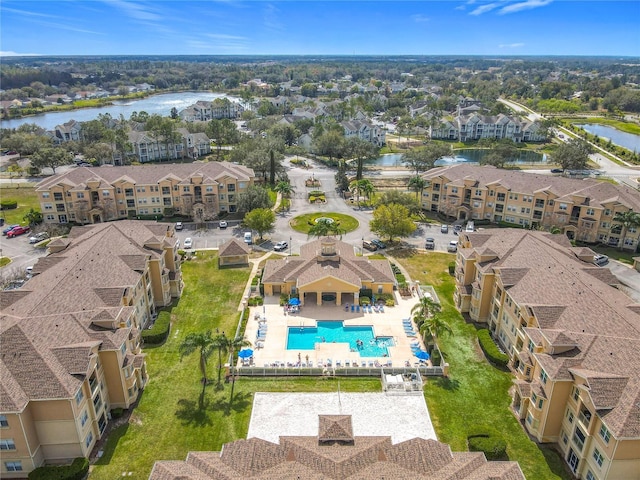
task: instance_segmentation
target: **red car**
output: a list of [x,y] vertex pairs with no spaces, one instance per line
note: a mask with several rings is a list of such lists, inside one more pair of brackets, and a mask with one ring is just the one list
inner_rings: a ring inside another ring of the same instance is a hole
[[7,233],[7,237],[10,238],[20,235],[28,233],[30,231],[30,227],[26,226],[18,226],[11,230]]

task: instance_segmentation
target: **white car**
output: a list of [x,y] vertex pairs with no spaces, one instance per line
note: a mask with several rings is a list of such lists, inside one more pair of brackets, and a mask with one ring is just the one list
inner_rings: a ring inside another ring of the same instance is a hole
[[228,227],[228,225],[227,221],[221,220],[219,223],[219,227],[220,229],[224,229]]
[[288,243],[284,241],[280,241],[274,245],[274,251],[283,251],[287,249],[288,247]]
[[451,241],[450,241],[447,247],[447,251],[453,253],[457,252],[458,241],[453,240]]
[[191,237],[187,237],[184,242],[184,248],[187,249],[191,249],[193,245],[193,242]]

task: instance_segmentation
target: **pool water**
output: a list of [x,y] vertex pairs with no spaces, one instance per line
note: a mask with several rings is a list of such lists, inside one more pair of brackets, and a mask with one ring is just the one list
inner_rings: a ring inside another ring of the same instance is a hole
[[316,321],[316,327],[288,327],[287,350],[314,350],[316,343],[348,343],[352,351],[358,352],[361,357],[379,357],[388,356],[388,346],[393,346],[393,339],[389,337],[375,337],[372,326],[344,326],[342,321]]

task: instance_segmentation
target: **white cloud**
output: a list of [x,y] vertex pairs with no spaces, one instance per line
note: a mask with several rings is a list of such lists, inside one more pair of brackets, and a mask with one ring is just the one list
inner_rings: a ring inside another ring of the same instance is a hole
[[225,34],[215,34],[209,33],[205,36],[216,39],[233,40],[243,40],[241,41],[247,40],[247,37],[237,36]]
[[480,5],[468,14],[476,16],[481,15],[497,8],[502,4],[499,3],[490,3],[488,4]]
[[31,16],[51,18],[60,18],[60,16],[53,15],[36,12],[27,11],[18,9],[3,7],[1,11],[6,12],[15,13],[20,15]]
[[39,56],[43,54],[31,53],[19,53],[11,51],[0,51],[0,57],[4,57],[23,56]]
[[417,23],[422,23],[430,21],[430,18],[422,14],[415,14],[410,17]]
[[551,3],[554,0],[524,0],[526,1],[511,4],[503,7],[497,12],[501,15],[518,12],[524,10],[526,10],[545,6]]
[[513,43],[509,44],[501,44],[500,43],[499,48],[519,48],[524,46],[526,44],[522,43]]
[[264,6],[263,13],[264,23],[265,27],[274,30],[279,30],[283,29],[282,23],[279,17],[279,9],[274,5],[269,3]]
[[157,13],[149,6],[139,2],[136,3],[123,0],[108,0],[106,3],[117,8],[129,17],[137,20],[148,21],[158,21],[162,20],[162,16]]
[[466,10],[466,6],[464,5],[459,5],[455,7],[455,10]]

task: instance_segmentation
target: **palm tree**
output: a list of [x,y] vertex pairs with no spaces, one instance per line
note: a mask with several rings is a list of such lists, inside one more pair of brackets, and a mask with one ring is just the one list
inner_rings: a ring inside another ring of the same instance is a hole
[[436,338],[444,334],[452,334],[451,327],[441,318],[441,306],[428,297],[423,296],[417,304],[411,310],[414,320],[427,344],[434,344]]
[[362,179],[361,181],[360,179],[360,188],[362,192],[366,197],[369,202],[371,202],[371,197],[375,190],[375,188],[373,184],[370,180],[366,179]]
[[274,188],[274,191],[280,193],[283,197],[288,198],[296,191],[294,189],[289,182],[282,180],[278,182]]
[[352,194],[356,195],[357,201],[358,209],[360,209],[360,197],[362,193],[368,192],[373,193],[374,188],[372,184],[369,180],[365,179],[359,180],[353,180],[349,185],[349,190]]
[[234,368],[235,352],[245,346],[251,346],[252,344],[247,340],[243,337],[235,337],[233,340],[229,339],[228,345],[230,352],[230,375],[232,384],[231,385],[231,390],[229,404],[230,408],[233,399],[234,387],[235,383],[234,374]]
[[416,194],[416,200],[420,205],[420,200],[419,200],[426,185],[426,181],[421,176],[417,175],[410,179],[408,186],[410,190],[415,190]]
[[423,296],[417,304],[412,307],[411,311],[414,320],[416,324],[420,328],[427,318],[441,311],[441,306],[429,297]]
[[229,350],[230,339],[223,333],[216,336],[213,340],[213,345],[214,349],[218,351],[218,385],[221,385],[221,373],[223,365],[223,357]]
[[203,378],[203,390],[207,382],[206,368],[207,362],[214,349],[214,340],[211,335],[211,330],[204,333],[192,333],[186,336],[179,347],[181,358],[198,350],[200,356],[199,361],[199,365]]
[[319,238],[320,237],[334,235],[339,235],[341,239],[345,232],[345,230],[339,227],[336,221],[332,221],[326,218],[322,218],[317,220],[313,226],[309,229],[308,236]]
[[635,228],[640,226],[640,215],[632,210],[624,212],[616,212],[613,219],[613,223],[612,230],[621,227],[620,236],[619,249],[622,250],[624,245],[626,234],[629,228]]

